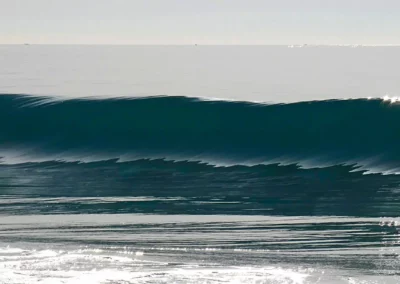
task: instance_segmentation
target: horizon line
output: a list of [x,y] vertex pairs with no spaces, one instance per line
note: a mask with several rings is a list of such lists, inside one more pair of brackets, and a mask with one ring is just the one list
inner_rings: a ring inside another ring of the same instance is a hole
[[297,43],[285,44],[203,44],[199,43],[185,44],[173,44],[135,43],[34,43],[27,42],[23,43],[0,43],[0,46],[29,46],[33,45],[46,46],[274,46],[294,48],[309,47],[400,47],[400,43],[396,44],[363,44],[359,43],[347,44],[321,44],[305,43],[301,44]]

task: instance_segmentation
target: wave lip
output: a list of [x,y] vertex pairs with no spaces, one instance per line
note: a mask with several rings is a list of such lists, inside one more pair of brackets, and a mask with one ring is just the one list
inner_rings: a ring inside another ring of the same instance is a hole
[[367,99],[316,101],[285,104],[264,104],[245,102],[205,100],[183,97],[156,97],[124,99],[120,98],[103,100],[75,99],[59,101],[43,98],[18,95],[0,95],[0,155],[3,163],[43,162],[52,160],[89,162],[112,159],[118,159],[123,162],[141,159],[164,159],[176,161],[198,161],[218,166],[248,165],[279,163],[284,165],[296,163],[304,167],[316,167],[343,164],[357,164],[363,169],[373,172],[397,173],[400,168],[400,149],[397,144],[400,139],[400,106],[380,99]]

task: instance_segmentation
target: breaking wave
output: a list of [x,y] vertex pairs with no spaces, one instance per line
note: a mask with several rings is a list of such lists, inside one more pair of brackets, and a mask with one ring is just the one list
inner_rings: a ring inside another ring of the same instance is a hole
[[400,106],[381,99],[364,99],[315,101],[286,104],[266,104],[245,102],[208,100],[184,97],[164,97],[55,100],[51,98],[16,95],[0,95],[0,149],[1,163],[6,164],[53,161],[70,162],[92,162],[110,160],[121,162],[161,160],[199,163],[214,166],[252,166],[266,164],[290,165],[294,164],[306,168],[354,165],[356,169],[371,173],[393,174],[400,172]]

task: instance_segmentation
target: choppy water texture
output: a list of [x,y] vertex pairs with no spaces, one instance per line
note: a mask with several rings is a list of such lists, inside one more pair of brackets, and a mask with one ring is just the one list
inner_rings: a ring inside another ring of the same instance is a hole
[[59,99],[18,95],[0,95],[0,283],[189,283],[398,283],[400,279],[399,241],[400,183],[400,106],[380,99],[332,100],[270,105],[235,101],[213,101],[182,97],[154,97],[130,99]]

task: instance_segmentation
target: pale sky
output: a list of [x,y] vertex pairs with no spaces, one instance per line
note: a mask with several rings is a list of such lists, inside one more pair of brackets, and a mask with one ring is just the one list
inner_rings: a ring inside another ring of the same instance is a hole
[[400,45],[400,0],[394,0],[0,0],[0,44],[19,44],[23,43],[44,44],[225,44],[358,44],[383,45],[390,44]]

